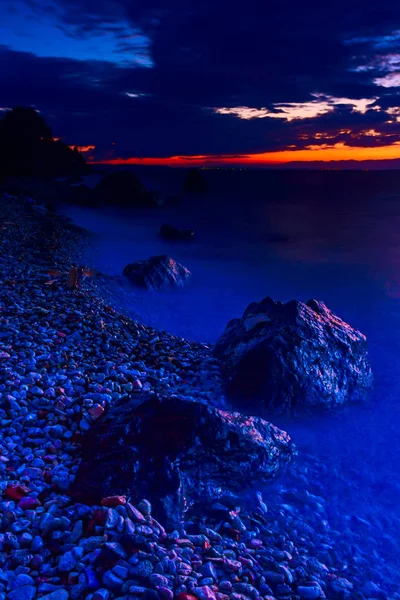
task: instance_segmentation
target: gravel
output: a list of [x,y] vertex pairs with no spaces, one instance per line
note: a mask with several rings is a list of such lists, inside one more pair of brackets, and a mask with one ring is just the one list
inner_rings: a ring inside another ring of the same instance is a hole
[[322,468],[312,457],[303,456],[285,479],[271,487],[268,493],[252,495],[242,506],[233,507],[222,500],[209,509],[188,519],[184,529],[168,532],[153,518],[150,502],[144,499],[135,507],[124,497],[104,498],[99,507],[74,503],[67,493],[79,465],[80,443],[82,436],[110,405],[128,394],[151,390],[225,406],[218,366],[207,344],[193,343],[136,323],[115,311],[100,296],[96,277],[85,278],[80,289],[69,289],[68,274],[71,263],[78,263],[82,246],[91,242],[89,235],[58,216],[38,210],[26,211],[24,199],[3,196],[0,200],[0,495],[0,599],[20,600],[115,599],[196,600],[264,600],[400,598],[398,574],[384,566],[384,554],[377,541],[372,555],[369,550],[380,524],[357,524],[368,531],[363,535],[354,532],[338,514],[332,518],[332,506],[323,498]]

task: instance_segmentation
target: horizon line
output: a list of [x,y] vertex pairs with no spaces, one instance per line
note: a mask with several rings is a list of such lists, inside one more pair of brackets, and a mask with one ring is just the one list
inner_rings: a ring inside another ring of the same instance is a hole
[[281,166],[293,163],[300,163],[309,164],[314,162],[331,163],[337,163],[349,161],[356,163],[366,161],[372,162],[386,160],[384,161],[400,160],[400,141],[393,144],[384,146],[368,147],[350,146],[340,143],[334,145],[310,146],[304,149],[272,151],[268,152],[247,154],[221,154],[177,155],[166,157],[133,157],[123,158],[119,157],[87,161],[91,164],[130,165],[138,164],[160,166],[213,166],[226,165],[249,166]]

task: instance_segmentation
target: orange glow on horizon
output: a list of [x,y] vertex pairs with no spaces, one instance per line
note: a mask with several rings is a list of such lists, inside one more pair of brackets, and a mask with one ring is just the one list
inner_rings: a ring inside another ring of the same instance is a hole
[[134,157],[125,159],[117,158],[100,161],[90,161],[94,164],[127,165],[143,165],[188,166],[223,165],[277,165],[292,162],[335,161],[352,160],[356,161],[400,159],[400,141],[391,145],[372,147],[348,146],[343,143],[338,143],[334,145],[325,144],[308,146],[303,149],[294,149],[243,155],[226,155],[222,156],[214,155],[176,156],[161,158],[142,158]]

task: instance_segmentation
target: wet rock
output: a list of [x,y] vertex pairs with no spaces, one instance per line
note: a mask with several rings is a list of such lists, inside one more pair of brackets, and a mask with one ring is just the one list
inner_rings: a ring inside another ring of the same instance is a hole
[[[141,499],[137,495],[143,493],[154,502],[155,513],[179,523],[186,500],[198,502],[210,501],[224,493],[239,494],[253,482],[268,482],[292,459],[294,448],[288,435],[263,419],[218,410],[201,403],[175,398],[158,399],[155,395],[142,393],[139,406],[136,395],[130,400],[115,404],[104,418],[91,429],[83,444],[83,460],[71,491],[78,500],[97,502],[106,495],[124,494]],[[115,510],[110,508],[107,512],[106,526],[114,527],[116,522]],[[127,504],[128,515],[132,511]]]
[[142,513],[134,506],[130,503],[127,503],[126,507],[129,517],[134,521],[139,523],[146,524],[147,522]]
[[372,374],[367,352],[367,344],[365,336],[340,319],[321,302],[312,299],[306,303],[292,301],[285,304],[266,297],[263,301],[248,305],[241,319],[232,320],[215,346],[215,355],[222,360],[228,389],[234,397],[239,395],[247,401],[263,404],[278,412],[294,412],[318,408],[333,408],[348,402],[362,401],[367,398],[372,386]]
[[129,264],[124,268],[123,273],[135,286],[156,290],[167,287],[182,287],[189,281],[191,274],[188,269],[170,257],[165,255],[150,257],[146,260],[137,261]]
[[155,202],[135,174],[131,171],[126,170],[108,174],[98,183],[94,190],[94,195],[97,200],[103,204],[131,207],[156,206]]
[[147,516],[151,515],[151,513],[152,509],[151,504],[148,500],[144,499],[141,501],[140,501],[137,508],[141,511],[142,514]]
[[207,183],[203,175],[193,168],[188,170],[184,183],[184,189],[186,192],[198,194],[205,193],[207,190]]

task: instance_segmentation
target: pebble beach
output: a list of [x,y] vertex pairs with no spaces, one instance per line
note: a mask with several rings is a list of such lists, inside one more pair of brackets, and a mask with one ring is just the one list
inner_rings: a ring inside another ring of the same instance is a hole
[[[400,522],[389,515],[386,522],[335,512],[335,498],[329,497],[331,480],[341,474],[331,472],[313,456],[301,453],[285,476],[265,490],[248,495],[241,505],[226,505],[222,502],[187,519],[180,530],[169,531],[152,516],[151,504],[145,498],[135,507],[127,496],[104,497],[99,507],[75,503],[68,493],[79,466],[81,438],[114,402],[142,391],[200,401],[226,407],[219,367],[208,344],[192,342],[142,325],[117,312],[102,295],[101,276],[85,277],[77,290],[69,286],[69,272],[72,264],[81,265],[85,247],[91,244],[91,235],[58,215],[16,196],[0,196],[0,493],[0,600],[29,600],[42,597],[48,600],[86,599],[223,600],[376,599],[400,599],[400,576],[395,562],[386,560],[388,552],[397,554]],[[349,496],[358,492],[356,482],[348,481]]]

